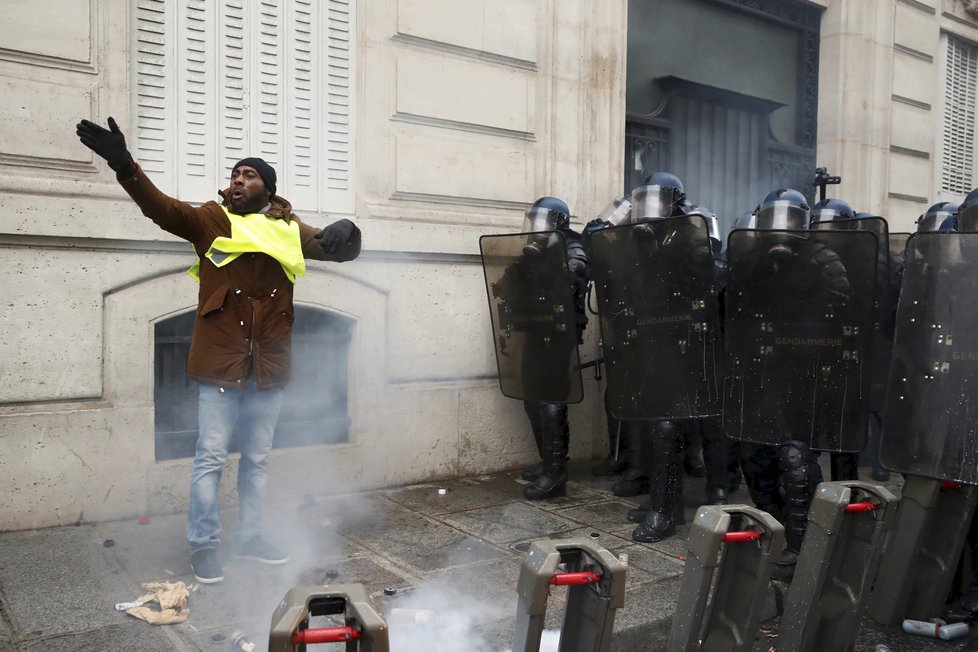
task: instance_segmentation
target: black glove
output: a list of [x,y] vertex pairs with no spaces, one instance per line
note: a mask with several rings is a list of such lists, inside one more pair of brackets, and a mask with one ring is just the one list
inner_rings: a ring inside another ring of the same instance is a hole
[[347,243],[352,236],[356,227],[350,220],[342,219],[326,227],[320,232],[314,235],[315,238],[320,240],[320,245],[325,252],[330,254],[335,253],[339,246]]
[[84,145],[106,160],[110,168],[119,174],[130,171],[135,172],[136,167],[131,155],[126,146],[125,137],[112,117],[108,117],[108,130],[99,125],[84,119],[76,125],[76,133]]
[[587,233],[591,233],[607,228],[610,224],[599,218],[595,218],[586,224],[584,231]]

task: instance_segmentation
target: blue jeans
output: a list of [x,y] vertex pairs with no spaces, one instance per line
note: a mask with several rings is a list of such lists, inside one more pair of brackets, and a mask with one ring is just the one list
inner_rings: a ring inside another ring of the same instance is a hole
[[268,458],[282,401],[283,388],[257,391],[250,380],[244,390],[226,389],[203,383],[199,388],[199,431],[190,489],[187,537],[191,551],[220,545],[219,492],[221,477],[233,431],[238,427],[241,452],[237,484],[240,506],[236,537],[242,543],[261,534],[264,497],[268,472]]

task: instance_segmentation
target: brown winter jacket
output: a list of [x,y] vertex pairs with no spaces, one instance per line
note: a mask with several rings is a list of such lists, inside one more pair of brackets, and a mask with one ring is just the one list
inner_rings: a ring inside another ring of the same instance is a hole
[[[216,237],[231,237],[231,225],[220,204],[210,201],[197,208],[160,192],[142,171],[138,170],[135,176],[119,182],[146,216],[163,229],[191,243],[201,261],[198,304],[188,363],[188,376],[194,380],[226,387],[243,387],[251,371],[258,389],[279,387],[288,383],[291,363],[291,333],[293,321],[293,287],[278,261],[264,253],[247,253],[219,269],[204,256]],[[305,258],[341,262],[355,259],[360,253],[362,235],[356,227],[351,238],[334,254],[326,254],[314,237],[318,230],[301,222],[291,211],[291,204],[275,195],[266,216],[296,221],[299,225],[302,250]]]

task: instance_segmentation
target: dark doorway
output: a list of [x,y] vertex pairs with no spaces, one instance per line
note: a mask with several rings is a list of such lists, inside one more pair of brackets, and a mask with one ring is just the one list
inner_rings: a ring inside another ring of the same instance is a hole
[[689,199],[717,213],[722,233],[727,233],[738,216],[754,208],[772,188],[793,187],[814,200],[815,142],[816,138],[819,8],[794,0],[629,0],[627,111],[624,162],[625,193],[629,193],[652,171],[669,171],[682,179]]

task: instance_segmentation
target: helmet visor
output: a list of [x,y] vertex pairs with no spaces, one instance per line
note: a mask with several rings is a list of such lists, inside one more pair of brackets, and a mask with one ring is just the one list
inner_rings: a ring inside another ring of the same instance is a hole
[[815,220],[814,217],[810,228],[817,230],[849,230],[858,229],[858,226],[854,224],[857,220],[847,219],[839,219],[827,221],[821,220]]
[[657,185],[646,185],[635,189],[632,194],[634,204],[631,215],[631,222],[646,219],[658,219],[672,216],[675,199],[675,188]]
[[556,229],[556,214],[552,211],[548,209],[540,207],[529,208],[525,213],[522,232],[529,233],[548,231],[552,231]]
[[888,226],[885,220],[880,217],[875,216],[871,217],[859,217],[853,220],[853,228],[857,230],[870,231],[878,236],[882,236],[888,233]]
[[828,222],[842,220],[852,219],[851,215],[829,207],[824,207],[815,212],[814,210],[811,217],[813,223],[820,222]]
[[776,200],[762,205],[757,214],[756,228],[760,230],[795,230],[808,229],[808,211],[785,200]]

